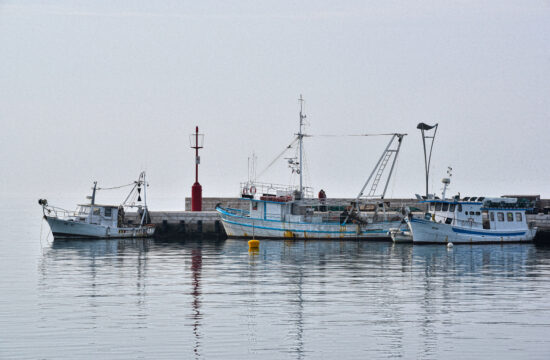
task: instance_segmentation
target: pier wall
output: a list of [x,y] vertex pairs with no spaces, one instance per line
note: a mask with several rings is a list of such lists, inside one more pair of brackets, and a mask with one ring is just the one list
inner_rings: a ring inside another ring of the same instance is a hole
[[225,237],[225,232],[217,211],[203,211],[199,212],[183,211],[151,211],[150,214],[152,223],[156,224],[157,228],[156,232],[156,236],[161,237],[180,237],[207,238],[214,238]]

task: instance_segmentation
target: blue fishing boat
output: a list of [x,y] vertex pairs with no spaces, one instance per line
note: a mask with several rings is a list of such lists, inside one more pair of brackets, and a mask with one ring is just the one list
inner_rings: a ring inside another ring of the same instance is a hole
[[[302,173],[303,139],[306,135],[303,130],[305,116],[303,112],[303,97],[300,98],[299,130],[296,137],[289,147],[297,145],[299,157],[288,159],[290,165],[299,176],[299,186],[289,186],[258,182],[253,180],[241,184],[240,192],[242,201],[249,203],[241,209],[229,208],[218,205],[216,209],[220,214],[225,231],[229,237],[248,238],[272,238],[276,239],[289,238],[344,239],[390,239],[389,230],[393,228],[408,230],[401,211],[391,210],[384,198],[393,171],[403,138],[406,134],[393,133],[388,134],[391,138],[382,155],[356,198],[352,202],[326,198],[322,189],[316,198],[312,189],[303,185]],[[378,194],[379,189],[384,189]]]

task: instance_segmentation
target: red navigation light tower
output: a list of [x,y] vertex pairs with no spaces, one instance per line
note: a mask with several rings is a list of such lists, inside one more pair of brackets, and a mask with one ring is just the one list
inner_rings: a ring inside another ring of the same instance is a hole
[[198,166],[200,163],[200,158],[198,154],[198,150],[203,148],[204,134],[199,134],[198,126],[196,126],[196,133],[189,136],[190,143],[190,147],[195,149],[195,182],[192,187],[191,211],[202,211],[202,188],[198,181]]

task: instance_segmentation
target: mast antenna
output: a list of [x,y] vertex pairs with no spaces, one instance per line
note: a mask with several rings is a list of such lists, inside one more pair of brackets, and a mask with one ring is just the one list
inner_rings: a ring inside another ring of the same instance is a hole
[[303,188],[303,179],[302,175],[303,173],[302,169],[303,147],[303,139],[304,135],[302,131],[302,129],[306,116],[303,112],[303,106],[304,100],[302,95],[301,93],[299,99],[300,104],[299,123],[299,131],[297,135],[298,135],[299,145],[299,169],[300,167],[299,176],[299,187],[300,197],[302,196]]
[[92,191],[91,201],[91,205],[95,205],[95,198],[97,187],[97,181],[94,181],[93,192]]

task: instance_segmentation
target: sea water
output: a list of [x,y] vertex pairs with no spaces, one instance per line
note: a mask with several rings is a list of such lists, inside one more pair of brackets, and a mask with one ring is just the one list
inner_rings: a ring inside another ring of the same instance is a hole
[[261,241],[259,251],[249,253],[246,241],[238,239],[211,241],[196,239],[167,241],[147,240],[112,240],[52,241],[47,224],[42,222],[40,209],[33,199],[5,198],[0,213],[2,228],[0,240],[0,359],[214,359],[307,359],[421,358],[426,359],[458,358],[545,359],[550,358],[550,249],[532,244],[480,245],[457,245],[450,249],[442,245],[415,246],[388,242],[351,241]]

